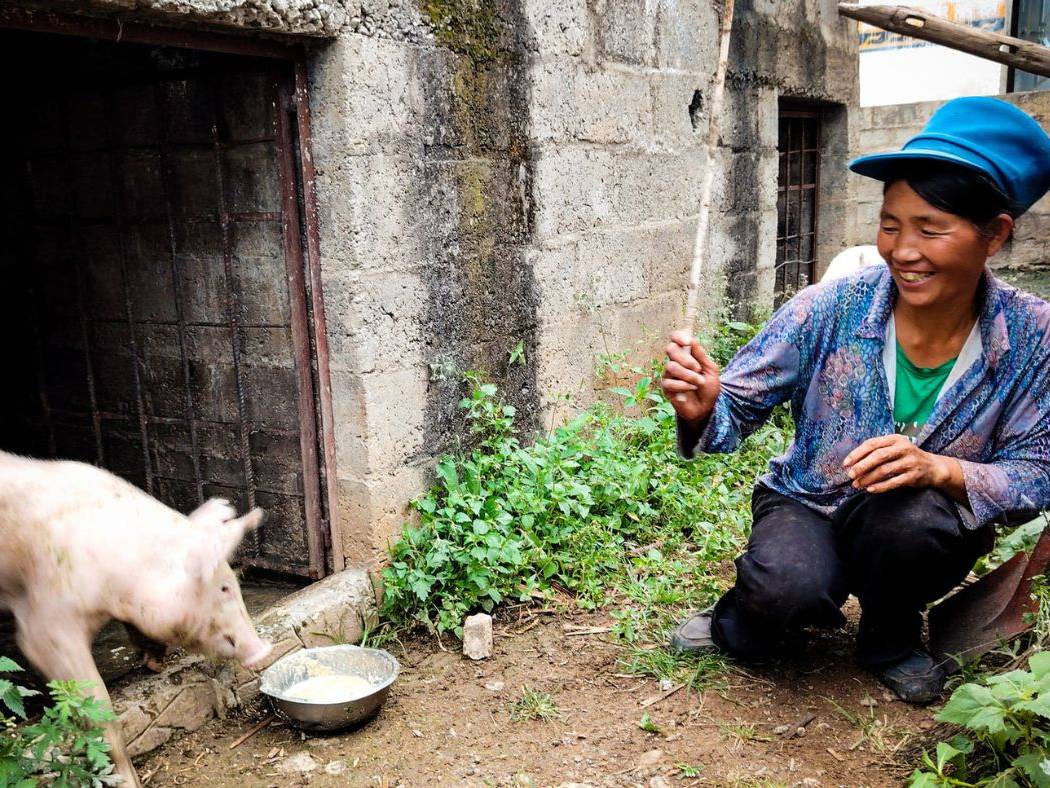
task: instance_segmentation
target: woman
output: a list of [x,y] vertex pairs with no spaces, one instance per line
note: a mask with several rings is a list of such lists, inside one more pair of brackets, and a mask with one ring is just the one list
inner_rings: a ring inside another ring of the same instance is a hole
[[947,103],[901,151],[863,157],[851,163],[851,170],[886,183],[876,244],[884,262],[845,278],[808,287],[785,305],[721,373],[695,339],[681,332],[673,334],[661,386],[677,411],[681,454],[733,451],[782,402],[789,401],[796,426],[796,439],[757,484],[753,496],[753,531],[746,551],[737,561],[737,582],[711,610],[691,615],[672,635],[672,646],[684,651],[718,648],[745,660],[777,656],[791,631],[804,626],[842,626],[841,606],[851,592],[861,601],[858,658],[906,702],[932,702],[944,687],[945,671],[921,646],[922,610],[961,581],[994,540],[993,524],[1050,506],[1050,306],[993,278],[985,264],[1011,236],[1015,220],[1050,188],[1050,138],[1030,116],[1010,104],[991,98],[964,98]]

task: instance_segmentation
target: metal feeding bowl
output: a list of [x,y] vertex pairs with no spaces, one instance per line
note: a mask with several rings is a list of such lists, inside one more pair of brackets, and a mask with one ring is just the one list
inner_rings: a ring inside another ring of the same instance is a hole
[[337,645],[304,649],[283,657],[262,672],[260,691],[271,698],[276,713],[295,727],[311,732],[328,732],[340,730],[365,721],[378,712],[399,672],[398,661],[385,650],[347,645]]

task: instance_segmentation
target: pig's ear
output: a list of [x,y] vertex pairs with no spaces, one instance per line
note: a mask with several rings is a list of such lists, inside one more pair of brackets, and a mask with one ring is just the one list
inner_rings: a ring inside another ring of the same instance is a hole
[[219,565],[230,558],[246,534],[260,526],[265,521],[265,512],[258,507],[241,517],[227,521],[208,529],[204,539],[204,543],[198,554],[201,575],[208,578],[218,569]]
[[228,500],[221,498],[211,498],[187,516],[195,524],[206,526],[224,523],[236,517],[236,511],[230,504]]

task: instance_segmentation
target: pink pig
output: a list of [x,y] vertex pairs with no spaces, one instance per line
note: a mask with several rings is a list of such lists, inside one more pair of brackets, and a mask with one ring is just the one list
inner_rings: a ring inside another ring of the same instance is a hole
[[[227,502],[213,498],[185,517],[114,475],[84,463],[34,460],[0,452],[0,606],[11,610],[17,622],[19,646],[28,659],[49,679],[73,679],[90,682],[93,694],[108,705],[110,699],[89,651],[94,634],[111,618],[131,624],[148,637],[219,658],[232,658],[249,667],[266,657],[272,647],[258,637],[245,608],[237,579],[227,561],[245,534],[261,523],[265,514],[258,508],[239,518]],[[116,723],[105,730],[116,769],[128,786],[140,786]]]

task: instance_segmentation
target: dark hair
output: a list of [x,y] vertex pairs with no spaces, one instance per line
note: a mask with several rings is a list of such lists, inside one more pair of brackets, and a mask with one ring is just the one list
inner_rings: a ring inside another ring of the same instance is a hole
[[900,168],[885,182],[884,193],[894,181],[903,180],[924,200],[940,210],[957,215],[972,222],[982,231],[989,230],[988,224],[1001,214],[1006,213],[1015,218],[1024,211],[1000,190],[987,176],[971,169],[949,163],[918,160],[901,163]]

